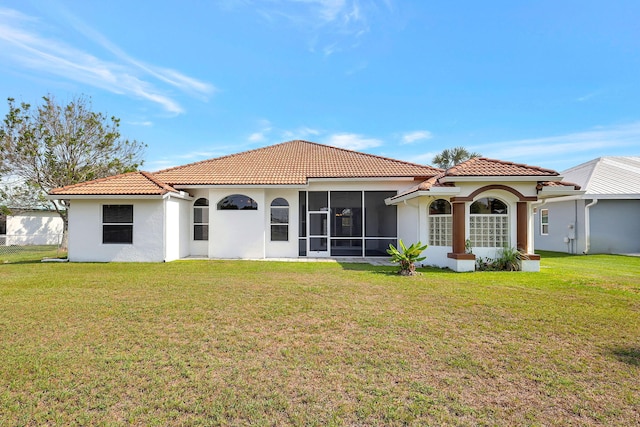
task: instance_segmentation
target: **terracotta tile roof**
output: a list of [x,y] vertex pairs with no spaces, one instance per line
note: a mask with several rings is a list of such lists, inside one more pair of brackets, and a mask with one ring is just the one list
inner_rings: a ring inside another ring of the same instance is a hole
[[576,190],[580,190],[581,186],[577,184],[564,181],[546,181],[540,183],[540,186],[543,187],[547,186],[548,187],[573,187],[575,191]]
[[296,140],[227,156],[212,159],[164,170],[154,173],[158,179],[172,185],[243,185],[303,185],[307,183],[308,178],[348,178],[381,177],[430,177],[440,172],[440,169],[329,146],[305,141]]
[[178,192],[177,190],[168,185],[161,182],[151,174],[147,172],[132,172],[89,181],[51,190],[49,194],[56,195],[163,195],[169,192]]
[[560,174],[554,170],[546,169],[540,167],[480,157],[476,157],[459,164],[446,170],[446,176],[556,176]]

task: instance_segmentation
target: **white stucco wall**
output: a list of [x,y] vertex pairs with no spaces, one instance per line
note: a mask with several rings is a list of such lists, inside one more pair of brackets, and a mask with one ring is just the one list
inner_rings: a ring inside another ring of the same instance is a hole
[[[264,213],[264,229],[266,230],[265,247],[265,256],[268,258],[294,258],[298,257],[298,244],[299,204],[299,194],[298,190],[290,189],[268,189],[265,193],[265,199],[266,203]],[[270,206],[273,200],[280,197],[285,199],[289,204],[289,212],[288,241],[271,241]]]
[[190,233],[190,213],[192,202],[187,200],[172,198],[165,200],[165,240],[166,244],[165,251],[165,260],[170,261],[182,258],[190,255]]
[[[163,233],[163,215],[164,211],[162,199],[143,200],[139,199],[111,199],[107,200],[73,200],[69,212],[69,247],[68,257],[70,261],[85,262],[109,262],[113,261],[128,262],[160,262],[164,260]],[[102,208],[103,204],[133,204],[133,244],[102,244]]]
[[39,211],[31,211],[16,215],[10,215],[6,217],[6,232],[5,245],[58,245],[61,241],[63,230],[63,222],[59,215],[55,212]]
[[[209,227],[209,258],[241,259],[260,259],[265,258],[265,238],[267,232],[265,228],[265,216],[268,205],[265,201],[265,189],[238,188],[225,189],[209,189],[210,216]],[[241,194],[250,197],[256,201],[258,210],[217,210],[217,203],[225,197],[234,194]]]

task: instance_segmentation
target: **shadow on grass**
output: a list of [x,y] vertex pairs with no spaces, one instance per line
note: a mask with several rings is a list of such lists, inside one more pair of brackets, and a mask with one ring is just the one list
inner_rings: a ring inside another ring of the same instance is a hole
[[610,349],[610,353],[614,356],[620,361],[627,364],[635,366],[640,366],[640,347],[634,347],[617,347]]
[[[398,276],[398,266],[394,265],[388,266],[378,266],[367,263],[353,263],[341,262],[340,265],[342,269],[350,271],[367,271],[372,273],[393,276]],[[420,267],[415,270],[421,274],[459,274],[447,268],[431,267]]]

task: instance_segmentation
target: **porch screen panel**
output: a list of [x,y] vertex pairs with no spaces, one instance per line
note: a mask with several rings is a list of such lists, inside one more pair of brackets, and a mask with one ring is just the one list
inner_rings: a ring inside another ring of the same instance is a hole
[[335,191],[331,193],[331,237],[362,237],[362,192],[358,191]]
[[384,237],[397,238],[397,208],[395,205],[387,206],[384,199],[395,196],[397,193],[393,191],[367,191],[365,194],[365,237]]
[[300,191],[299,194],[299,256],[307,256],[307,221],[307,191]]

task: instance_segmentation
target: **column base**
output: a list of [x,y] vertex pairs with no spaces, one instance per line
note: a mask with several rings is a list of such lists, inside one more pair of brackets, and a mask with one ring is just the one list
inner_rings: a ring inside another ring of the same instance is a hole
[[475,271],[475,262],[476,258],[474,254],[462,253],[447,253],[448,261],[448,267],[452,270],[458,272],[470,272]]

